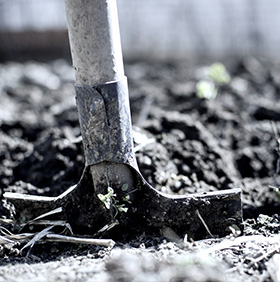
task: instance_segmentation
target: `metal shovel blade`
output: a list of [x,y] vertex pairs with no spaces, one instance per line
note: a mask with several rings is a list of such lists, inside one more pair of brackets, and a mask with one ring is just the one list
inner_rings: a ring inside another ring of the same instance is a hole
[[[134,199],[132,203],[126,203],[127,212],[119,212],[117,215],[114,205],[111,210],[106,208],[104,204],[98,197],[93,188],[92,178],[88,167],[86,167],[82,177],[78,184],[57,197],[47,197],[19,194],[6,192],[3,197],[14,205],[17,213],[16,217],[20,222],[31,220],[45,213],[60,207],[62,212],[51,217],[54,220],[63,220],[70,224],[75,234],[95,234],[106,225],[118,220],[119,224],[118,230],[125,234],[139,234],[144,232],[148,233],[159,234],[166,228],[170,228],[180,236],[187,236],[195,240],[212,236],[223,236],[230,233],[230,227],[239,226],[242,222],[241,193],[241,189],[234,189],[205,193],[201,193],[183,196],[169,195],[161,193],[153,188],[140,177],[138,188],[135,192]],[[120,204],[125,193],[116,196]]]

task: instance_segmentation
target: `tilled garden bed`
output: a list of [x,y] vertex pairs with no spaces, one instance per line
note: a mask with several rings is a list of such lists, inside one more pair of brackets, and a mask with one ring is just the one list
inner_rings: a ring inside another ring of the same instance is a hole
[[[280,130],[280,64],[250,59],[226,63],[232,81],[219,87],[217,97],[213,99],[201,99],[196,94],[196,83],[202,79],[205,72],[205,66],[189,67],[186,62],[161,63],[131,62],[126,64],[126,73],[128,77],[136,154],[140,170],[150,185],[163,192],[177,194],[214,191],[241,187],[244,219],[244,231],[235,230],[226,238],[209,238],[201,241],[183,240],[171,232],[155,238],[144,233],[128,241],[120,240],[112,250],[101,247],[92,247],[61,243],[38,243],[30,250],[19,251],[23,246],[4,244],[0,246],[1,265],[0,270],[0,281],[176,281],[262,281],[278,281],[280,229],[279,208],[277,189],[279,185],[279,140],[277,135]],[[64,59],[44,63],[28,62],[24,63],[8,62],[0,65],[0,195],[7,191],[55,197],[79,181],[84,167],[83,149],[75,101],[73,69]],[[0,206],[1,218],[10,218],[4,202]]]

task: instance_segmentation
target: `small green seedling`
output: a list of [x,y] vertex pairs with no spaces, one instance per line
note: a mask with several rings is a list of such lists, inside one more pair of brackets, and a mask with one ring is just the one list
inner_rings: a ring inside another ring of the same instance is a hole
[[205,79],[198,81],[196,85],[196,96],[202,99],[215,99],[217,95],[219,86],[223,84],[227,84],[230,80],[230,76],[227,71],[224,65],[220,63],[214,63],[208,68],[206,72]]
[[124,184],[123,185],[121,188],[122,191],[124,192],[128,190],[128,184],[126,183]]
[[[126,202],[124,203],[120,203],[118,199],[117,200],[116,195],[113,188],[109,187],[108,188],[108,193],[106,194],[99,194],[97,195],[101,202],[103,202],[106,208],[109,209],[111,208],[111,204],[117,213],[113,216],[116,217],[118,213],[122,213],[125,212],[125,214],[128,210],[128,207],[126,206],[127,202],[129,204],[131,204],[130,197],[129,195],[125,195],[122,199],[123,202]],[[126,184],[124,184],[121,188],[122,191],[126,191],[128,189],[128,185]]]
[[99,194],[97,195],[98,197],[104,204],[107,209],[110,209],[113,196],[114,197],[116,197],[116,193],[115,195],[114,192],[113,188],[109,187],[108,188],[108,193],[104,195],[105,194]]
[[196,91],[197,97],[201,98],[202,99],[215,99],[215,98],[217,94],[217,90],[213,82],[209,81],[201,80],[196,85]]
[[220,63],[213,63],[209,68],[208,72],[208,76],[214,83],[219,84],[228,84],[230,81],[230,76],[227,71],[224,65]]

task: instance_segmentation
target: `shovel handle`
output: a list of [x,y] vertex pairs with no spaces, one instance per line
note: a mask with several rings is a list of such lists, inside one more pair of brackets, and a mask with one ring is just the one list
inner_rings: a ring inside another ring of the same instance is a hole
[[72,59],[76,77],[76,83],[83,85],[93,85],[122,79],[124,75],[124,71],[120,36],[116,0],[65,0],[66,13],[67,17],[69,38],[71,50]]

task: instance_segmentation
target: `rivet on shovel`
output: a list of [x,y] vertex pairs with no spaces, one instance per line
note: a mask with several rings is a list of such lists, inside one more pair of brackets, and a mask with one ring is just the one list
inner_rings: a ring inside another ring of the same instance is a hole
[[123,233],[160,232],[164,230],[171,230],[181,236],[186,234],[193,239],[199,239],[213,234],[223,236],[232,225],[238,225],[242,222],[241,193],[240,189],[235,189],[206,193],[181,196],[168,195],[158,192],[146,182],[139,171],[134,153],[133,145],[127,81],[124,72],[119,30],[116,4],[115,0],[65,0],[71,51],[76,77],[76,93],[77,105],[86,161],[84,172],[78,184],[70,188],[58,197],[44,197],[11,193],[5,193],[4,197],[15,206],[18,216],[27,219],[31,219],[62,206],[62,212],[56,215],[57,219],[66,220],[71,226],[73,231],[78,234],[95,234],[106,225],[113,224],[118,220],[119,226],[118,230]]

